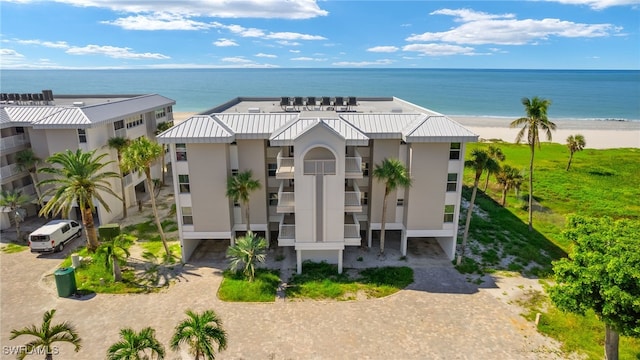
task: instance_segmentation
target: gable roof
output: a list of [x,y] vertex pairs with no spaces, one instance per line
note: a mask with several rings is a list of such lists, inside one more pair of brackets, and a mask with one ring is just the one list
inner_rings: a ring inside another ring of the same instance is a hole
[[404,138],[407,143],[414,142],[468,142],[477,141],[478,136],[458,123],[444,116],[429,116],[414,128],[408,132]]
[[207,115],[198,115],[190,118],[179,124],[174,126],[158,135],[156,140],[160,143],[230,143],[235,141],[235,133],[221,121],[214,117]]

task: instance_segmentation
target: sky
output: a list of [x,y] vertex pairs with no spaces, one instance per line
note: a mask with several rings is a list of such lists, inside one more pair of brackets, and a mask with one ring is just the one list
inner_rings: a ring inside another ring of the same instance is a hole
[[472,68],[531,69],[640,69],[640,0],[543,0],[521,1],[379,1],[297,0],[0,0],[0,69],[100,69],[223,68]]

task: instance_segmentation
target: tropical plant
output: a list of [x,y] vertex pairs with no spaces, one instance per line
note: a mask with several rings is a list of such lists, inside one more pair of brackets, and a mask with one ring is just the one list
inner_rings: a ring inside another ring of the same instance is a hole
[[499,171],[499,165],[494,159],[489,156],[488,152],[478,149],[474,149],[471,153],[471,159],[465,161],[464,166],[473,170],[474,170],[474,183],[471,197],[467,211],[465,226],[463,235],[463,239],[459,255],[457,261],[457,265],[460,265],[465,254],[471,218],[472,218],[474,204],[481,175],[486,170],[491,169],[490,171],[495,173],[495,172]]
[[[173,121],[169,121],[165,122],[162,122],[157,124],[156,128],[155,135],[158,135],[163,132],[167,130],[173,126]],[[166,152],[166,146],[165,144],[161,144],[162,148],[163,158],[161,164],[161,185],[163,185],[164,187],[165,181],[165,170],[164,155]]]
[[534,97],[532,99],[524,98],[521,101],[525,108],[526,116],[515,120],[509,125],[513,128],[522,126],[516,137],[516,143],[520,143],[526,134],[527,142],[530,148],[531,153],[529,169],[529,183],[528,220],[529,230],[533,232],[533,181],[534,157],[536,144],[540,148],[539,132],[542,131],[546,134],[546,138],[550,141],[552,137],[551,131],[556,129],[556,125],[548,119],[547,112],[548,108],[551,104],[551,100]]
[[216,350],[215,345],[216,343],[218,352],[227,348],[227,335],[225,331],[222,327],[222,322],[213,310],[207,310],[202,313],[196,313],[191,310],[187,310],[185,314],[189,317],[177,325],[173,336],[170,342],[172,350],[177,351],[181,345],[187,345],[192,355],[198,360],[202,358],[209,360],[215,359]]
[[111,195],[118,199],[120,198],[111,188],[109,180],[118,177],[118,173],[107,171],[101,171],[113,161],[102,162],[107,153],[95,156],[96,150],[85,152],[79,149],[74,152],[68,150],[53,155],[47,159],[48,163],[59,166],[41,168],[37,171],[52,175],[52,177],[41,181],[40,185],[53,185],[44,192],[42,196],[51,195],[52,197],[49,201],[40,211],[40,215],[52,214],[57,215],[62,213],[64,217],[68,217],[75,202],[80,209],[82,221],[86,230],[87,242],[87,249],[93,253],[99,245],[93,217],[94,199],[102,205],[106,211],[110,211],[109,205],[103,198],[103,193]]
[[111,270],[114,277],[114,281],[118,282],[122,281],[122,274],[120,266],[120,262],[129,257],[130,255],[129,248],[132,244],[132,240],[127,234],[120,234],[114,238],[101,244],[98,251],[105,256],[105,268]]
[[42,201],[40,189],[38,185],[37,168],[38,164],[42,161],[40,158],[36,156],[32,149],[25,149],[16,153],[16,157],[15,161],[17,166],[20,171],[28,171],[32,181],[36,193],[38,204],[41,205]]
[[412,181],[407,169],[400,160],[391,158],[385,158],[381,164],[376,164],[372,174],[375,179],[384,184],[385,190],[383,200],[380,239],[380,250],[379,257],[383,260],[385,257],[384,253],[386,220],[386,215],[388,196],[390,193],[398,188],[406,188],[410,187]]
[[22,239],[20,231],[20,224],[23,220],[23,213],[22,206],[26,205],[29,201],[29,197],[23,195],[21,191],[17,191],[11,190],[10,191],[2,190],[0,193],[0,206],[7,207],[9,208],[13,217],[15,223],[17,240],[18,241]]
[[522,176],[519,171],[519,170],[508,165],[503,165],[496,175],[497,182],[502,186],[502,192],[501,205],[504,207],[506,204],[506,197],[509,190],[521,184],[522,180]]
[[266,258],[267,243],[265,239],[257,236],[250,231],[249,231],[243,236],[236,239],[234,244],[227,249],[227,255],[230,259],[230,270],[237,272],[240,265],[244,264],[243,274],[248,280],[249,282],[253,282],[255,275],[255,268],[256,262],[264,263]]
[[567,144],[566,144],[570,152],[570,156],[568,162],[566,170],[569,171],[572,162],[573,156],[575,152],[582,151],[586,145],[586,142],[584,136],[580,134],[570,135],[566,140]]
[[[507,158],[506,157],[500,148],[493,145],[489,145],[487,151],[490,157],[497,163],[503,161]],[[491,174],[493,174],[493,170],[491,169],[487,169],[487,176],[485,181],[484,190],[482,191],[486,192]]]
[[53,309],[44,313],[42,326],[39,328],[35,325],[28,326],[18,330],[12,330],[9,340],[12,340],[24,335],[29,335],[37,338],[30,341],[20,348],[20,352],[16,355],[18,359],[24,359],[28,354],[45,352],[45,360],[53,360],[54,348],[53,344],[59,342],[66,342],[74,345],[74,349],[77,353],[81,348],[81,340],[74,326],[68,322],[52,325],[51,322],[56,310]]
[[240,202],[243,206],[245,210],[245,216],[247,223],[247,231],[251,231],[250,222],[250,193],[261,188],[260,181],[253,178],[251,169],[230,177],[227,182],[226,196],[230,198],[235,202]]
[[130,141],[127,137],[113,137],[109,138],[107,144],[109,148],[116,150],[118,163],[118,167],[120,175],[122,204],[122,208],[123,218],[127,218],[126,186],[125,183],[124,174],[121,167],[122,159],[122,153],[125,148],[129,145]]
[[637,282],[640,277],[640,248],[637,243],[640,226],[638,221],[626,219],[614,220],[610,218],[590,218],[573,216],[568,219],[567,229],[562,236],[574,244],[573,250],[569,256],[553,263],[556,285],[549,289],[550,298],[558,308],[565,311],[584,315],[588,311],[593,311],[605,325],[604,353],[607,360],[618,360],[619,333],[640,338],[640,287]]
[[147,187],[157,228],[159,232],[166,254],[168,260],[171,255],[160,220],[156,204],[156,199],[154,195],[154,184],[151,175],[151,165],[163,156],[162,148],[158,143],[152,142],[147,137],[140,137],[131,143],[123,152],[122,166],[125,171],[135,171],[144,173],[146,178]]
[[164,346],[155,338],[155,330],[150,327],[145,327],[139,333],[130,328],[124,328],[120,330],[120,340],[109,347],[107,351],[107,360],[146,360],[155,358],[164,360],[165,352]]

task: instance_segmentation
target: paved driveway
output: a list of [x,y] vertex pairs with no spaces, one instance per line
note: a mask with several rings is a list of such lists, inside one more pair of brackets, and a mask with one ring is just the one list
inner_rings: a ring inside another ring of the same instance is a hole
[[[187,265],[175,285],[160,293],[141,295],[99,295],[83,300],[58,298],[52,282],[43,281],[43,276],[51,275],[60,261],[60,255],[39,257],[28,252],[1,255],[1,293],[0,342],[3,347],[23,344],[24,340],[8,340],[10,330],[32,324],[40,324],[43,312],[52,308],[57,308],[56,322],[68,320],[75,324],[83,340],[83,349],[75,354],[68,345],[62,345],[58,359],[103,359],[108,346],[117,341],[119,328],[132,327],[137,330],[149,325],[157,330],[157,338],[166,346],[177,323],[182,320],[186,309],[200,310],[214,309],[223,320],[230,346],[217,358],[224,359],[519,359],[557,358],[548,347],[549,342],[520,317],[490,295],[469,284],[447,263],[432,265],[415,265],[416,282],[407,289],[387,298],[348,302],[288,301],[265,304],[223,303],[215,295],[221,279],[220,268],[206,263]],[[167,359],[191,359],[185,352],[167,351]]]

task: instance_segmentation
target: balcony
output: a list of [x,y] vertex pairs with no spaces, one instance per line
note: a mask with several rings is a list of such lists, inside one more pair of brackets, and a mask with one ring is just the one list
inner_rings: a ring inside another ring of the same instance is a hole
[[9,149],[23,145],[28,144],[29,142],[25,134],[17,134],[19,135],[15,135],[2,138],[0,144],[0,150],[4,151],[5,150]]
[[353,245],[358,246],[361,244],[360,227],[359,221],[357,219],[354,214],[345,214],[344,225],[344,233],[345,245]]
[[314,175],[318,174],[327,175],[336,175],[336,160],[304,160],[304,166],[303,170],[304,175]]
[[10,165],[4,166],[0,168],[0,178],[5,179],[9,178],[16,175],[20,174],[22,171],[19,170],[17,164],[12,164]]
[[280,151],[277,156],[277,162],[276,179],[294,179],[294,157],[283,157]]
[[355,150],[355,156],[351,157],[345,157],[345,178],[354,178],[356,179],[363,178],[362,165],[362,158],[360,154]]
[[295,208],[295,200],[294,193],[292,188],[284,188],[284,182],[281,182],[278,192],[278,203],[276,209],[277,213],[290,213],[294,212]]
[[353,187],[346,189],[345,194],[345,204],[344,211],[347,212],[353,213],[353,212],[357,213],[362,212],[361,197],[361,193],[359,187],[357,183],[353,182]]
[[115,137],[126,138],[127,138],[127,135],[126,128],[123,128],[115,130],[114,129]]
[[294,215],[284,215],[281,220],[279,224],[279,228],[278,243],[279,246],[294,246],[295,238],[295,219]]

